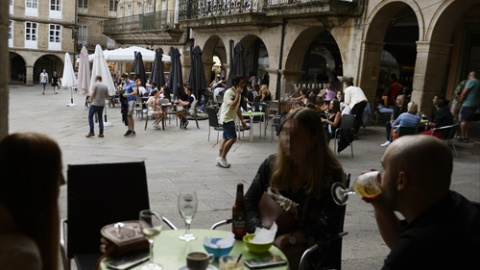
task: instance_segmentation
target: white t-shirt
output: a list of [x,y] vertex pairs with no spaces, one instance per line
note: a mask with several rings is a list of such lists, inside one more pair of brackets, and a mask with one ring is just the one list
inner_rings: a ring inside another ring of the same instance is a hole
[[344,94],[345,96],[344,101],[345,105],[347,105],[351,108],[352,108],[357,104],[363,101],[368,101],[362,89],[358,87],[354,86],[349,86],[344,90]]
[[141,95],[143,96],[145,93],[149,93],[148,92],[145,87],[141,86],[139,88],[138,86],[137,92]]

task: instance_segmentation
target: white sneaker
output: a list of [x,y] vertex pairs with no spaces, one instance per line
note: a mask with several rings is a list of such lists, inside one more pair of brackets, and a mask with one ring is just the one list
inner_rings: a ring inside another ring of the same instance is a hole
[[218,166],[220,166],[224,168],[229,168],[231,166],[228,162],[227,164],[227,160],[222,158],[221,157],[218,161]]
[[386,141],[386,142],[380,145],[380,146],[385,147],[387,147],[390,143],[390,141]]
[[215,166],[216,164],[216,166],[220,166],[220,161],[221,157],[217,157],[216,160]]

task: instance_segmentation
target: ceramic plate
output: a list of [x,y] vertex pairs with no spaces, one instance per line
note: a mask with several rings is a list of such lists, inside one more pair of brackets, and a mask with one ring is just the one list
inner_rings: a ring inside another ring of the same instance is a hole
[[[206,270],[218,270],[215,266],[211,265],[209,265]],[[183,266],[178,269],[179,270],[188,270],[187,266]]]

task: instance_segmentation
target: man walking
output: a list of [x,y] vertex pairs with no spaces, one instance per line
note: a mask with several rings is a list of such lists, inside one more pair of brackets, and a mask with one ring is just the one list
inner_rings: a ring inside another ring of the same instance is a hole
[[460,142],[469,142],[469,133],[471,126],[471,122],[473,118],[475,111],[478,109],[480,101],[480,83],[478,79],[478,73],[475,71],[471,71],[468,76],[468,80],[464,88],[460,97],[460,101],[462,105],[460,109],[460,121],[461,135],[459,139]]
[[44,68],[43,71],[40,73],[39,80],[42,87],[42,93],[44,96],[45,92],[45,89],[46,85],[48,82],[49,81],[48,74]]
[[137,96],[137,87],[136,87],[134,82],[130,79],[127,73],[123,73],[121,77],[122,77],[123,85],[123,90],[126,92],[122,95],[127,99],[128,104],[127,119],[127,125],[128,129],[126,133],[123,135],[126,137],[130,136],[134,136],[136,135],[134,127],[134,117],[133,117]]
[[368,104],[368,101],[363,91],[360,87],[353,86],[353,79],[348,82],[348,87],[344,91],[345,96],[344,101],[345,105],[348,105],[351,109],[350,114],[355,115],[355,124],[354,122],[355,136],[358,132],[358,131],[362,124],[363,120],[363,115],[365,108]]
[[104,132],[103,118],[102,120],[104,105],[105,107],[105,98],[109,98],[108,89],[107,85],[102,82],[102,76],[96,76],[95,83],[92,87],[92,91],[90,94],[92,101],[91,105],[89,109],[88,117],[89,127],[89,132],[86,136],[87,138],[95,136],[94,131],[93,117],[96,113],[99,124],[99,133],[98,137],[102,138],[104,137],[103,130]]
[[236,135],[235,120],[237,116],[241,119],[242,126],[245,128],[246,124],[241,114],[240,105],[242,97],[242,91],[245,86],[245,79],[240,76],[234,76],[232,81],[233,86],[225,92],[223,102],[221,107],[220,122],[223,126],[223,139],[219,151],[219,156],[216,161],[216,165],[225,168],[229,168],[230,164],[227,162],[226,157],[230,149],[235,142],[237,137]]

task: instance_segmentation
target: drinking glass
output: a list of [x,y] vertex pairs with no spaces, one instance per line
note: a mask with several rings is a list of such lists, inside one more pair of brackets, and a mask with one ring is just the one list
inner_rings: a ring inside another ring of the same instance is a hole
[[197,211],[197,207],[198,203],[196,193],[195,191],[183,191],[179,193],[178,202],[178,209],[181,216],[184,219],[186,228],[185,233],[179,236],[179,239],[186,241],[190,241],[196,239],[194,235],[190,233],[190,226],[193,219]]
[[262,112],[263,110],[263,106],[261,103],[259,106],[259,111]]
[[254,112],[256,111],[256,105],[254,104],[252,104],[251,108],[253,113]]
[[152,211],[147,209],[148,210],[141,210],[139,216],[139,220],[142,231],[143,234],[150,244],[149,261],[146,265],[141,268],[143,270],[162,270],[162,266],[154,262],[153,250],[154,244],[154,239],[160,235],[162,228],[162,218],[156,213]]
[[377,171],[371,171],[358,176],[351,187],[347,189],[341,182],[336,182],[332,185],[331,190],[331,194],[333,199],[336,204],[341,205],[345,205],[348,200],[349,195],[354,194],[367,198],[374,198],[382,193],[380,186],[379,181],[381,177],[381,172]]

